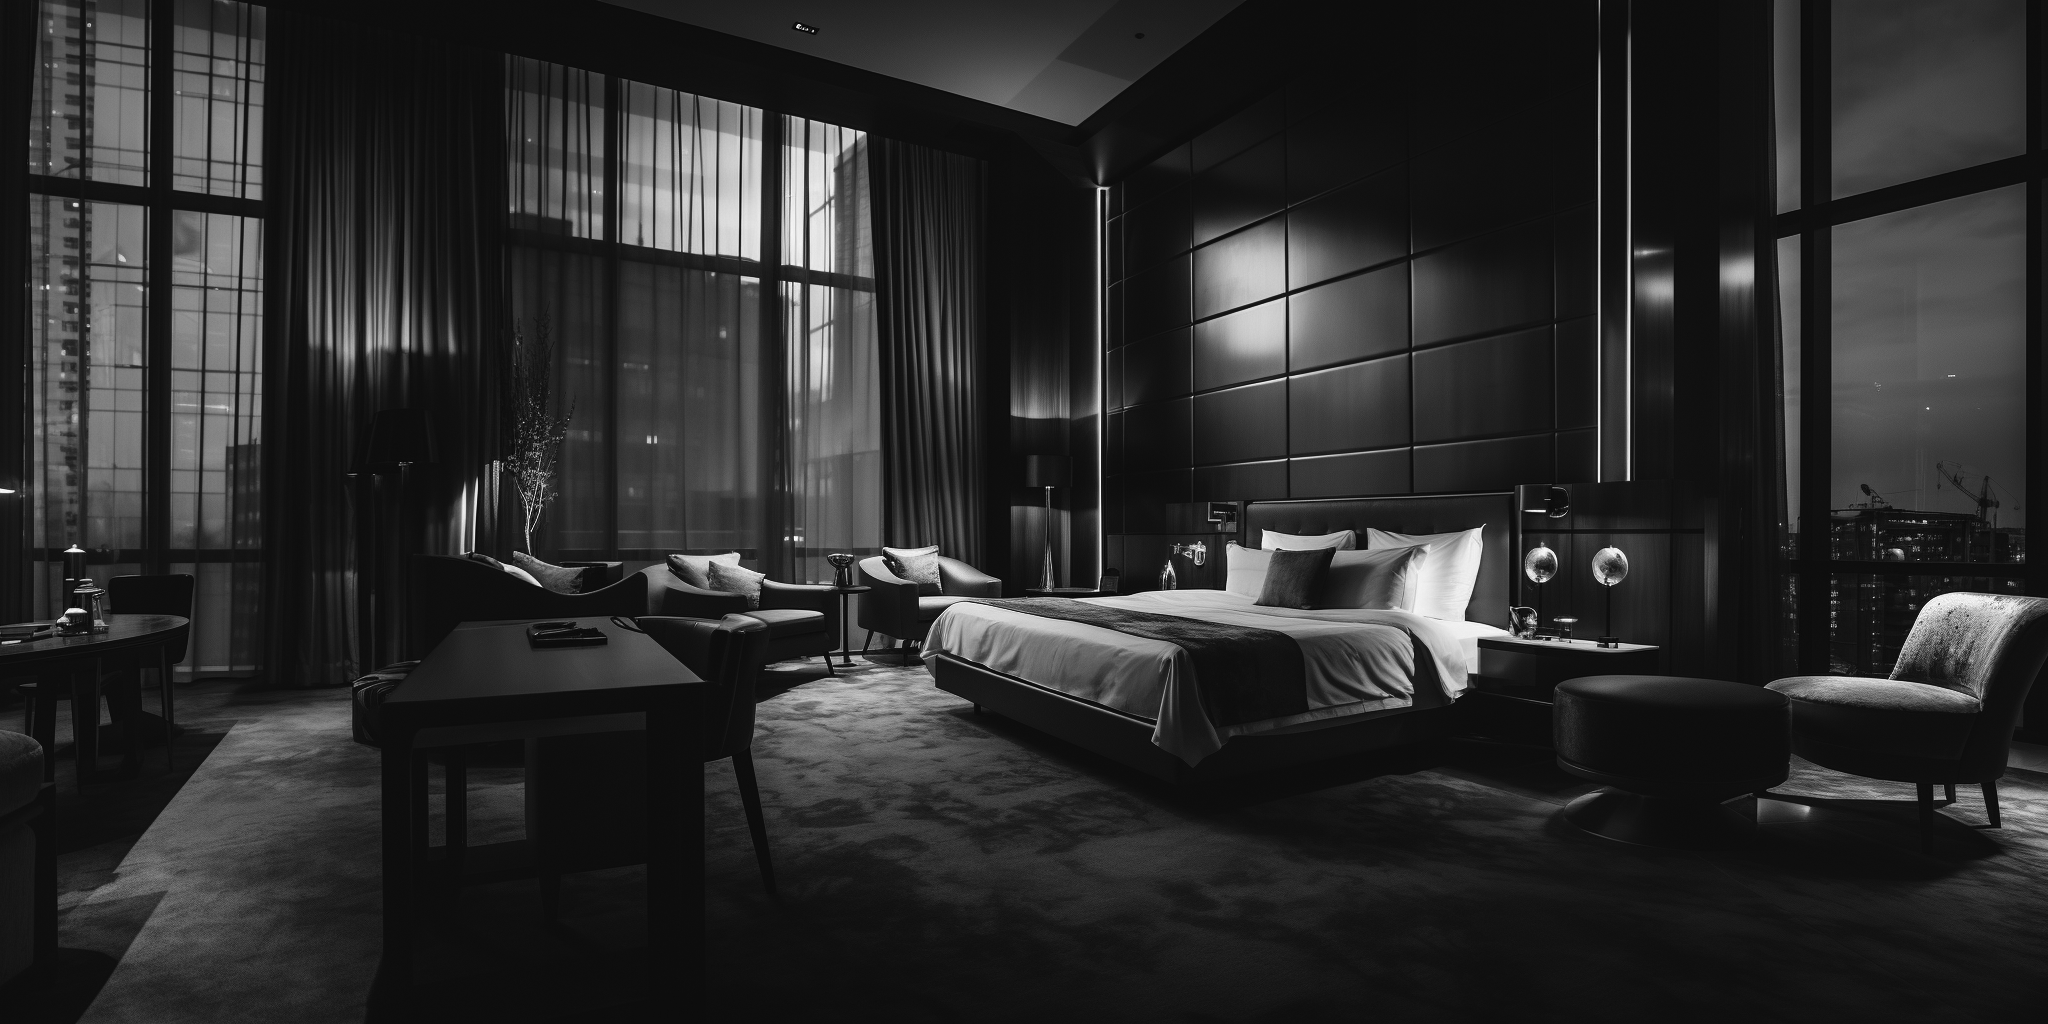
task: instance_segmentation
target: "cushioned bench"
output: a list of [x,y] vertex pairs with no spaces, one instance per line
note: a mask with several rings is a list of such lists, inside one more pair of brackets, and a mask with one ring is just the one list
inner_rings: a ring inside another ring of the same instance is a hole
[[1575,678],[1558,684],[1554,695],[1553,726],[1558,765],[1566,772],[1607,787],[1575,799],[1565,810],[1566,819],[1592,833],[1626,842],[1664,846],[1709,846],[1735,840],[1753,830],[1754,820],[1720,806],[1729,798],[1770,788],[1787,779],[1790,755],[1790,705],[1784,695],[1760,687],[1720,680],[1648,675],[1612,675]]

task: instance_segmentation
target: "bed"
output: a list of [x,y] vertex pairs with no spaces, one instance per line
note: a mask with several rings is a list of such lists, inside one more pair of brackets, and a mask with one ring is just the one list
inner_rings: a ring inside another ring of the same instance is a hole
[[923,657],[938,687],[1001,714],[1167,781],[1196,783],[1438,738],[1449,732],[1482,636],[1504,634],[1508,618],[1515,510],[1512,493],[1499,493],[1253,502],[1245,507],[1238,542],[1255,549],[1264,530],[1308,536],[1355,529],[1362,541],[1368,527],[1410,534],[1447,533],[1483,525],[1477,573],[1462,623],[1396,611],[1274,609],[1255,605],[1247,596],[1209,589],[1144,593],[1077,603],[1283,633],[1295,641],[1306,667],[1307,704],[1265,717],[1211,722],[1189,678],[1187,652],[1170,644],[1079,621],[1044,618],[1009,608],[970,604],[947,609],[928,638]]

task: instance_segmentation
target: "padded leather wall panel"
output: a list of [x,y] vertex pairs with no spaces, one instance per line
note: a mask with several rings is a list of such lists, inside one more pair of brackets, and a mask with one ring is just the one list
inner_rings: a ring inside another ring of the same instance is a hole
[[1126,531],[1134,533],[1145,532],[1162,532],[1170,527],[1166,506],[1189,501],[1191,470],[1183,468],[1164,471],[1127,474],[1124,479]]
[[1279,295],[1285,288],[1286,226],[1283,218],[1276,218],[1211,243],[1195,251],[1195,316],[1202,318]]
[[1597,455],[1597,440],[1595,430],[1589,428],[1580,430],[1562,431],[1556,434],[1557,479],[1571,481],[1595,480],[1598,476]]
[[1198,174],[1239,154],[1282,128],[1285,110],[1285,90],[1278,90],[1248,106],[1192,140],[1192,168]]
[[1508,119],[1431,152],[1419,155],[1412,161],[1411,200],[1414,251],[1422,252],[1550,213],[1552,187],[1547,173],[1501,173],[1502,163],[1527,168],[1547,165],[1546,122],[1529,118]]
[[1193,501],[1235,501],[1274,499],[1288,497],[1288,464],[1285,459],[1216,466],[1197,467],[1194,472]]
[[1529,436],[1417,446],[1414,451],[1414,471],[1415,489],[1423,493],[1510,488],[1521,482],[1555,480],[1553,434],[1544,433]]
[[1242,520],[1243,536],[1257,538],[1264,529],[1310,536],[1351,529],[1363,536],[1369,527],[1405,533],[1438,533],[1483,527],[1481,566],[1467,610],[1467,619],[1506,627],[1513,568],[1511,541],[1515,512],[1512,492],[1496,493],[1268,502],[1255,502],[1247,506]]
[[1191,187],[1181,187],[1170,191],[1118,220],[1124,227],[1127,272],[1141,272],[1191,248]]
[[1120,410],[1125,406],[1123,380],[1124,352],[1121,348],[1106,352],[1104,359],[1104,375],[1103,390],[1105,409],[1109,411]]
[[[1555,345],[1556,429],[1583,428],[1597,425],[1598,376],[1597,321],[1589,316],[1559,323],[1556,328]],[[1570,476],[1562,478],[1575,481],[1595,479],[1590,476]]]
[[1106,315],[1108,334],[1105,340],[1105,347],[1114,349],[1121,346],[1129,337],[1126,328],[1124,312],[1125,308],[1124,298],[1128,289],[1124,282],[1119,281],[1111,284],[1107,290]]
[[1591,88],[1567,91],[1554,101],[1550,118],[1549,150],[1551,163],[1554,206],[1558,209],[1593,203],[1597,197],[1598,115],[1597,96]]
[[1400,257],[1408,253],[1407,170],[1398,166],[1292,209],[1288,214],[1287,271],[1289,288],[1300,288]]
[[1409,342],[1409,267],[1404,263],[1296,292],[1288,298],[1288,369],[1297,372],[1405,350]]
[[1287,454],[1288,394],[1285,379],[1197,395],[1194,400],[1194,439],[1198,462],[1205,464],[1246,461],[1282,457]]
[[1194,328],[1194,370],[1195,390],[1201,391],[1282,374],[1287,367],[1288,327],[1286,300],[1274,299],[1258,305],[1197,324]]
[[1597,298],[1595,212],[1593,205],[1585,205],[1557,216],[1555,238],[1556,316],[1561,319],[1595,314]]
[[1123,350],[1124,393],[1127,405],[1155,402],[1187,395],[1191,390],[1190,329],[1185,327],[1132,343]]
[[1404,120],[1393,105],[1371,104],[1359,106],[1338,105],[1318,112],[1287,131],[1289,199],[1298,202],[1392,166],[1406,157]]
[[1299,455],[1351,450],[1386,448],[1407,444],[1410,440],[1409,357],[1400,355],[1291,377],[1287,419],[1290,435],[1290,453]]
[[1275,213],[1283,207],[1285,199],[1285,138],[1277,135],[1198,174],[1194,189],[1194,242],[1201,244]]
[[1135,275],[1127,281],[1125,300],[1125,320],[1128,339],[1135,339],[1189,324],[1190,256],[1183,255],[1166,263]]
[[1182,399],[1130,408],[1123,414],[1124,428],[1125,465],[1127,472],[1190,466],[1190,448],[1189,399]]
[[1403,493],[1411,490],[1411,450],[1405,447],[1390,450],[1295,458],[1290,461],[1289,496],[1297,498],[1333,497],[1358,495]]
[[1416,259],[1413,268],[1413,332],[1416,345],[1504,331],[1550,319],[1553,307],[1552,230],[1549,221],[1483,236]]
[[1414,417],[1414,438],[1417,443],[1550,430],[1553,424],[1552,327],[1541,328],[1417,351],[1412,358]]
[[1134,171],[1124,179],[1122,190],[1125,211],[1132,212],[1175,187],[1186,183],[1191,176],[1191,145],[1183,144],[1151,163]]

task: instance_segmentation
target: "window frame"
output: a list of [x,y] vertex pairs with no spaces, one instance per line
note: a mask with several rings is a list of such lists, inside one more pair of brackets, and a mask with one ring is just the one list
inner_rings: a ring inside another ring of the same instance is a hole
[[761,537],[769,537],[782,527],[773,510],[788,506],[789,495],[779,491],[783,477],[778,471],[790,448],[780,426],[786,422],[781,386],[788,327],[783,321],[784,285],[823,286],[875,293],[875,279],[813,269],[792,261],[785,249],[786,152],[789,120],[798,117],[762,107],[761,112],[759,214],[759,259],[691,252],[633,244],[621,239],[621,224],[625,161],[621,157],[627,108],[624,77],[587,71],[601,82],[604,156],[599,162],[603,197],[601,233],[587,238],[511,226],[509,203],[503,245],[592,256],[601,261],[607,313],[600,345],[608,371],[601,389],[605,407],[605,547],[601,549],[561,549],[559,556],[577,558],[661,558],[666,552],[620,547],[620,470],[618,385],[621,263],[631,261],[752,278],[758,281],[760,366],[758,404],[765,443],[761,445]]
[[1786,483],[1800,497],[1799,552],[1791,556],[1780,543],[1781,573],[1797,579],[1797,670],[1806,673],[1828,673],[1832,646],[1830,578],[1937,576],[2021,581],[2025,594],[2048,597],[2048,559],[2033,558],[2024,563],[1848,560],[1830,557],[1829,531],[1832,475],[1832,229],[1867,219],[2017,185],[2025,185],[2024,330],[2026,505],[2031,510],[2048,499],[2048,471],[2039,471],[2037,455],[2048,452],[2048,420],[2043,408],[2048,361],[2043,358],[2044,181],[2048,181],[2048,149],[2044,149],[2044,42],[2048,19],[2039,0],[2027,3],[2025,38],[2025,153],[1852,195],[1808,204],[1807,197],[1832,195],[1832,0],[1799,0],[1800,207],[1776,215],[1774,239],[1799,238],[1800,477]]
[[[149,94],[147,111],[148,185],[133,185],[30,172],[26,176],[25,201],[36,194],[85,203],[114,203],[142,208],[147,218],[149,278],[145,291],[143,449],[143,548],[112,549],[113,563],[141,565],[143,573],[162,574],[176,564],[260,562],[264,554],[259,548],[171,548],[172,474],[172,391],[174,220],[178,212],[230,215],[263,222],[266,200],[175,189],[176,0],[149,0]],[[62,562],[62,548],[31,549],[32,561]],[[269,118],[267,101],[260,117]]]

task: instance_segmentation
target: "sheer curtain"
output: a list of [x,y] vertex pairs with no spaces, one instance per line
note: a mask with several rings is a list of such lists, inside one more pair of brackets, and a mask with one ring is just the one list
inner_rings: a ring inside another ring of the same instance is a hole
[[880,475],[877,388],[864,136],[847,129],[768,114],[757,108],[518,58],[508,59],[507,122],[514,144],[509,165],[508,276],[513,314],[528,325],[545,316],[555,327],[560,394],[572,417],[561,465],[560,492],[535,539],[543,557],[654,560],[673,552],[741,552],[746,563],[783,580],[830,579],[825,553],[872,551],[879,542]]

